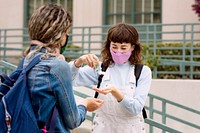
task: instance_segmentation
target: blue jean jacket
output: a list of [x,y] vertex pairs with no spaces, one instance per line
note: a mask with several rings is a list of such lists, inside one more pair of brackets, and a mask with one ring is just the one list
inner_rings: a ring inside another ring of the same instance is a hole
[[[46,59],[41,61],[40,63],[33,67],[33,68],[28,74],[28,83],[27,83],[30,90],[30,94],[33,108],[39,126],[44,126],[50,115],[50,113],[54,107],[55,106],[57,107],[58,111],[58,118],[56,123],[55,132],[69,133],[71,128],[72,129],[73,129],[79,126],[85,119],[86,112],[86,107],[82,105],[77,106],[75,100],[73,92],[72,83],[71,72],[68,63],[61,59],[55,58],[57,57],[50,57]],[[32,58],[28,59],[25,59],[24,66],[24,67],[29,63]],[[42,54],[38,52],[35,56],[39,54]]]

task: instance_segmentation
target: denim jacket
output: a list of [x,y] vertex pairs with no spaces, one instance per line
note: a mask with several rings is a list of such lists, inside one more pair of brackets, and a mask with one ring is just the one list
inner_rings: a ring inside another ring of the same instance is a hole
[[[72,129],[73,129],[79,126],[85,119],[86,112],[86,107],[82,105],[76,105],[75,98],[73,93],[71,73],[68,63],[61,59],[59,59],[55,57],[50,57],[48,58],[43,60],[38,64],[32,68],[30,72],[28,74],[28,83],[27,83],[30,90],[30,94],[33,108],[39,127],[44,126],[50,115],[50,113],[54,107],[55,105],[58,110],[58,118],[56,122],[55,132],[69,133],[71,128]],[[24,64],[24,68],[33,58],[28,59],[26,58]],[[39,52],[38,52],[35,56],[43,53]]]

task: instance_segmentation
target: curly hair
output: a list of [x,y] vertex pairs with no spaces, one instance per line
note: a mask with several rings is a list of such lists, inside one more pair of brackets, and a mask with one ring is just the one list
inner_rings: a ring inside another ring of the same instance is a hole
[[[62,7],[60,5],[54,4],[48,4],[42,6],[36,10],[34,12],[30,18],[29,21],[28,26],[28,30],[29,36],[31,40],[37,40],[46,45],[42,47],[45,47],[53,49],[60,48],[61,46],[61,39],[65,36],[71,25],[72,21],[70,14]],[[25,51],[25,55],[27,55],[30,51],[30,47]]]
[[134,26],[130,25],[131,24],[120,23],[115,25],[108,30],[108,33],[101,52],[103,62],[106,66],[110,65],[114,62],[111,55],[110,50],[110,44],[111,42],[120,43],[131,43],[131,46],[134,46],[134,50],[133,50],[131,55],[129,59],[130,63],[130,64],[134,65],[135,64],[140,64],[142,61],[143,56],[141,52],[142,50],[141,44],[139,42],[139,35],[137,31]]

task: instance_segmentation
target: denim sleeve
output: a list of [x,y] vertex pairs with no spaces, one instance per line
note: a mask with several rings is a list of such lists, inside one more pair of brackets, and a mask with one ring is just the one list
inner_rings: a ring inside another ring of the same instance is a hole
[[140,77],[138,81],[138,85],[137,85],[134,97],[131,97],[125,96],[121,102],[119,104],[124,108],[130,113],[134,115],[137,115],[142,112],[142,108],[144,107],[145,103],[147,97],[149,92],[152,79],[152,76],[150,68],[146,66],[144,66],[141,73]]
[[87,112],[86,107],[85,107],[82,105],[77,106],[73,92],[72,83],[71,72],[68,63],[62,60],[58,59],[52,63],[51,74],[51,80],[52,82],[50,83],[56,97],[59,115],[61,120],[61,122],[65,128],[73,129],[79,126],[85,119],[86,114]]

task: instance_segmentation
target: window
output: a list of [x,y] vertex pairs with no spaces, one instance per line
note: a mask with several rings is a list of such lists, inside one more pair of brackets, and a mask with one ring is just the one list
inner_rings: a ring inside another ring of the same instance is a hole
[[67,11],[71,12],[71,16],[72,14],[72,0],[25,0],[25,7],[24,11],[25,9],[24,14],[25,18],[24,19],[24,27],[27,27],[28,21],[30,17],[34,10],[41,6],[41,5],[49,3],[57,3],[62,5]]
[[104,24],[109,25],[115,24],[121,22],[131,23],[140,24],[157,23],[161,23],[161,1],[163,0],[104,0],[105,12],[104,20]]

